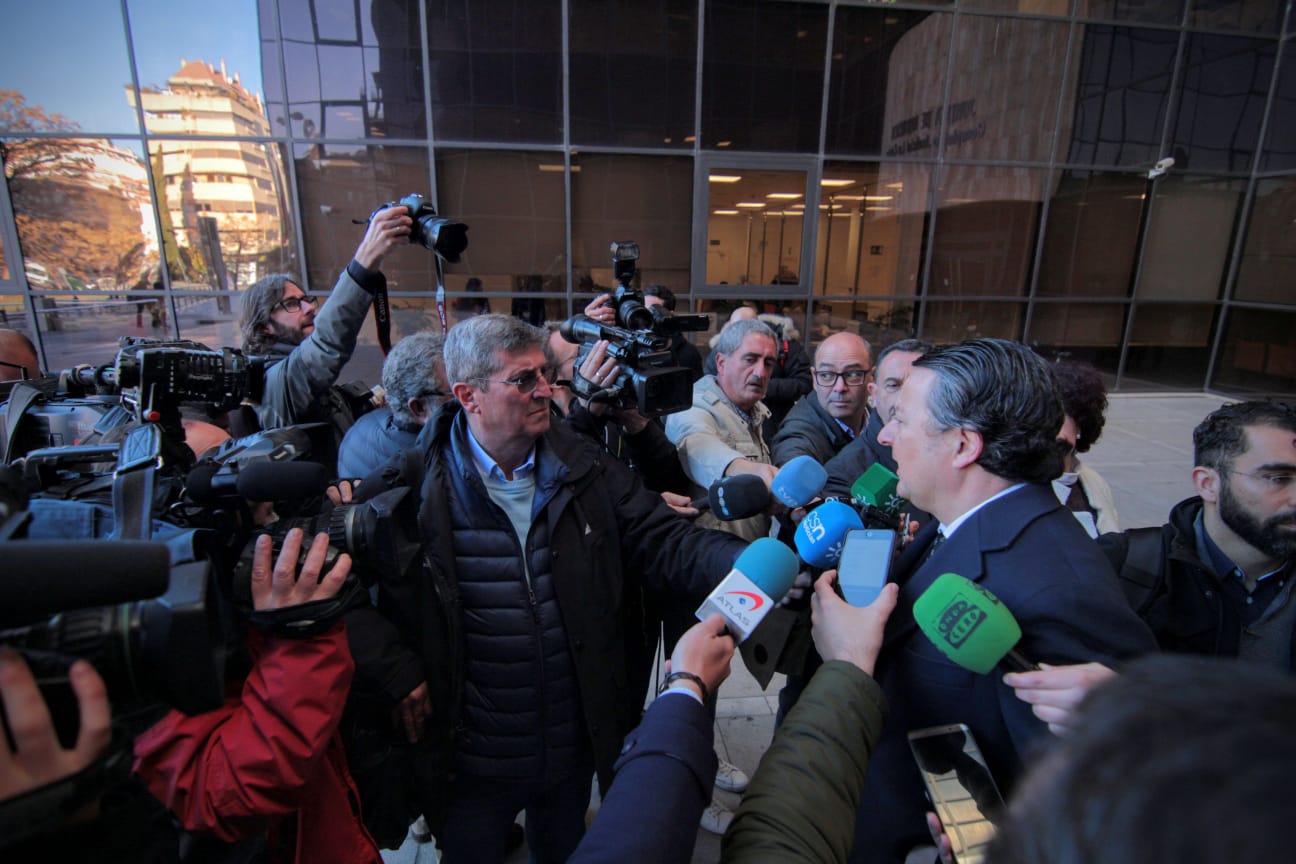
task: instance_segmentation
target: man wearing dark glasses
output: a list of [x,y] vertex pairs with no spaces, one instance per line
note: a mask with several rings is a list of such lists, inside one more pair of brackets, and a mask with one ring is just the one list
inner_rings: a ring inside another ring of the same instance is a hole
[[[269,356],[262,398],[254,407],[260,427],[267,429],[308,422],[334,423],[334,409],[328,394],[355,348],[358,335],[376,292],[385,287],[385,278],[379,269],[384,256],[396,245],[407,243],[412,222],[406,207],[391,207],[375,213],[353,258],[324,302],[306,293],[291,274],[269,275],[248,288],[243,299],[241,325],[244,353]],[[319,461],[332,463],[337,452],[316,455]]]

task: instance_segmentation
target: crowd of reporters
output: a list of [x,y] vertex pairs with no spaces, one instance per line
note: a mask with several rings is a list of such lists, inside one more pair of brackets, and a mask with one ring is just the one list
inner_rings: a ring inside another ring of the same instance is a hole
[[[375,297],[385,292],[381,261],[416,225],[405,206],[376,210],[355,256],[322,306],[289,276],[262,280],[244,296],[244,351],[266,358],[261,385],[232,422],[265,430],[255,445],[213,429],[188,405],[178,418],[189,453],[155,445],[154,462],[182,470],[168,519],[193,507],[191,486],[230,486],[202,527],[247,541],[210,557],[225,687],[215,703],[190,714],[155,703],[124,722],[103,680],[84,659],[67,666],[61,706],[13,647],[0,649],[6,746],[0,748],[0,817],[6,856],[81,854],[85,860],[375,861],[414,824],[435,838],[443,861],[503,861],[521,812],[532,860],[688,861],[699,822],[724,835],[723,860],[904,861],[962,853],[930,810],[904,736],[917,728],[966,723],[1010,805],[989,854],[992,861],[1202,860],[1282,855],[1275,839],[1295,754],[1281,718],[1291,717],[1296,615],[1290,578],[1296,543],[1296,412],[1279,402],[1246,402],[1215,411],[1194,433],[1194,498],[1179,504],[1165,527],[1120,532],[1110,487],[1078,459],[1101,435],[1106,401],[1100,375],[1079,363],[1048,363],[1022,344],[980,339],[942,349],[908,338],[878,351],[854,333],[829,334],[809,355],[788,319],[742,307],[714,338],[707,364],[678,329],[662,342],[693,385],[692,402],[661,413],[626,397],[623,295],[598,297],[583,310],[585,346],[507,315],[475,314],[442,334],[412,333],[392,348],[383,369],[386,407],[356,412],[335,388]],[[759,679],[786,672],[775,739],[751,780],[713,752],[714,702],[738,647]],[[1003,605],[1021,628],[984,675],[967,670],[960,656],[975,626],[941,646],[915,617],[950,572],[972,579],[984,602]],[[733,618],[698,613],[735,573],[751,575],[772,534],[803,558],[749,636]],[[849,604],[833,585],[846,529],[891,526],[898,539],[889,582],[869,605]],[[249,445],[325,464],[329,489],[271,490],[243,502],[254,482],[230,467]],[[121,443],[98,509],[117,539],[131,522],[122,500],[145,482]],[[329,512],[352,515],[362,506],[379,513],[375,535],[340,550]],[[0,512],[17,537],[32,523],[34,467],[10,470],[22,492]],[[646,713],[641,710],[662,628],[671,673]],[[735,815],[712,799],[717,780],[745,794]],[[35,367],[16,340],[0,337],[10,367]],[[1213,807],[1229,825],[1163,827],[1169,816],[1197,824]],[[893,478],[887,494],[860,482],[876,465]],[[671,309],[670,290],[654,287],[640,301]],[[1211,778],[1213,796],[1185,794],[1200,772]],[[587,832],[592,777],[604,800]],[[54,521],[74,510],[42,504]]]

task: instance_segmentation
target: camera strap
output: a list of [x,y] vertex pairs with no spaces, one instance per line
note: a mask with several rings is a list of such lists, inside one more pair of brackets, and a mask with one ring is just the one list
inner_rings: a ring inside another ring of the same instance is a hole
[[391,326],[389,297],[385,279],[380,279],[381,284],[377,286],[373,292],[373,306],[375,318],[375,327],[377,340],[385,357],[391,350]]

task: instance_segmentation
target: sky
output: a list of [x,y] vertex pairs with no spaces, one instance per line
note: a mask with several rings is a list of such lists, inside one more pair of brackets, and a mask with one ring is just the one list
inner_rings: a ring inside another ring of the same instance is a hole
[[[5,49],[0,55],[0,89],[19,90],[28,102],[78,122],[83,131],[97,133],[138,133],[138,127],[124,91],[131,79],[126,40],[119,3],[114,0],[42,0],[38,3],[7,3],[3,15],[6,30]],[[244,86],[253,93],[262,92],[257,0],[222,0],[216,3],[187,0],[128,0],[141,86],[162,84],[180,68],[180,59],[207,61],[218,68],[223,57],[229,74],[239,73]]]

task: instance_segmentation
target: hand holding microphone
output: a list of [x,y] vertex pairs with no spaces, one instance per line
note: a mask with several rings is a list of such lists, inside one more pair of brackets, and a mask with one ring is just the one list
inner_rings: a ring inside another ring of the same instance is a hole
[[728,633],[724,617],[715,612],[690,628],[678,640],[670,658],[666,661],[665,669],[668,679],[672,674],[689,673],[679,679],[696,692],[704,703],[717,692],[719,687],[731,672],[730,663],[735,651],[735,641]]
[[957,665],[979,674],[988,674],[1001,662],[1008,671],[1019,672],[1039,670],[1039,666],[1027,659],[1015,649],[1023,633],[1012,614],[995,595],[982,586],[954,573],[943,573],[914,601],[913,614],[918,627],[945,656]]
[[806,506],[820,494],[828,479],[826,469],[810,455],[802,455],[788,461],[774,476],[770,484],[770,491],[774,498],[789,509],[793,509]]
[[787,594],[799,569],[796,556],[784,545],[773,538],[763,537],[752,542],[737,558],[730,573],[717,585],[695,614],[701,622],[716,612],[723,616],[729,633],[739,642],[745,640],[756,628],[772,608]]
[[709,510],[721,521],[731,521],[752,517],[766,510],[770,503],[771,496],[764,479],[754,474],[735,474],[720,479],[713,483],[705,496],[689,501],[687,506],[703,511]]

